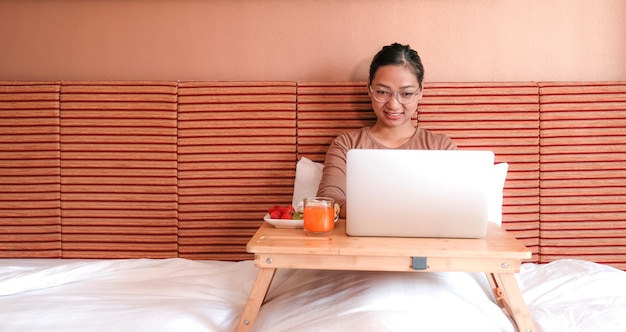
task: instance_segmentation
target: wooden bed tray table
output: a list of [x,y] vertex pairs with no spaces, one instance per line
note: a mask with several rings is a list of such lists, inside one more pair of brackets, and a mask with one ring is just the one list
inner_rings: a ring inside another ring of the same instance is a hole
[[518,331],[531,332],[536,330],[521,294],[514,274],[520,271],[521,260],[531,258],[531,251],[520,242],[496,224],[490,223],[486,237],[479,239],[392,238],[388,237],[352,237],[345,234],[345,220],[339,220],[332,235],[324,237],[313,237],[305,235],[302,229],[292,229],[276,228],[267,223],[263,223],[247,245],[248,252],[254,253],[255,264],[259,271],[239,322],[237,331],[250,331],[266,296],[275,273],[278,268],[297,269],[383,271],[426,272],[454,271],[459,272],[485,272],[498,304],[513,321]]

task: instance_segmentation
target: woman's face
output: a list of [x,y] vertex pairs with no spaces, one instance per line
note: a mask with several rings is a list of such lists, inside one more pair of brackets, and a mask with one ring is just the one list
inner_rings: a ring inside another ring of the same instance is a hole
[[[396,127],[410,122],[412,117],[416,115],[418,102],[422,96],[422,91],[419,86],[416,75],[404,65],[388,65],[379,67],[375,74],[371,84],[371,89],[368,90],[373,108],[377,118],[377,125],[382,125],[388,127]],[[383,90],[391,93],[391,98],[386,102],[379,102],[374,97],[375,92]],[[415,94],[414,100],[407,104],[401,104],[398,100],[398,95],[406,95],[411,93]]]

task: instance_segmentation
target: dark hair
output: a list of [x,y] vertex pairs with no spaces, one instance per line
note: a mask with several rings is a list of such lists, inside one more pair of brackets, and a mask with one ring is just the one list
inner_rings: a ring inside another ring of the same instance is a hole
[[402,45],[398,43],[394,43],[383,47],[373,58],[370,66],[369,75],[369,83],[370,85],[379,67],[389,65],[405,65],[412,70],[415,74],[419,84],[419,88],[421,89],[424,76],[424,68],[417,51],[411,49],[409,45]]

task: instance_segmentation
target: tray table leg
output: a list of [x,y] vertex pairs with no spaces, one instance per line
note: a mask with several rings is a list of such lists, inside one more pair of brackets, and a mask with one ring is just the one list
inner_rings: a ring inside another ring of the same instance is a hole
[[488,273],[487,277],[494,293],[497,303],[503,310],[514,322],[518,331],[523,332],[533,332],[537,331],[529,313],[516,279],[514,274],[508,273],[498,274],[500,273]]
[[248,299],[237,327],[236,332],[251,331],[262,304],[266,296],[276,271],[276,268],[260,268],[252,288]]

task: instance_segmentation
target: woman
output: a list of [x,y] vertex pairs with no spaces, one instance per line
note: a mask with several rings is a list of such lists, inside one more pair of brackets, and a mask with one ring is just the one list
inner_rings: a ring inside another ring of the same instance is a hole
[[415,149],[448,150],[456,149],[456,144],[447,136],[431,132],[414,126],[411,119],[416,116],[418,103],[422,96],[422,86],[424,74],[424,69],[418,53],[409,46],[395,43],[384,47],[374,57],[370,66],[368,92],[376,118],[375,124],[370,127],[364,127],[358,130],[343,133],[333,140],[327,152],[323,173],[317,195],[334,198],[341,207],[340,216],[345,218],[346,156],[349,149]]

